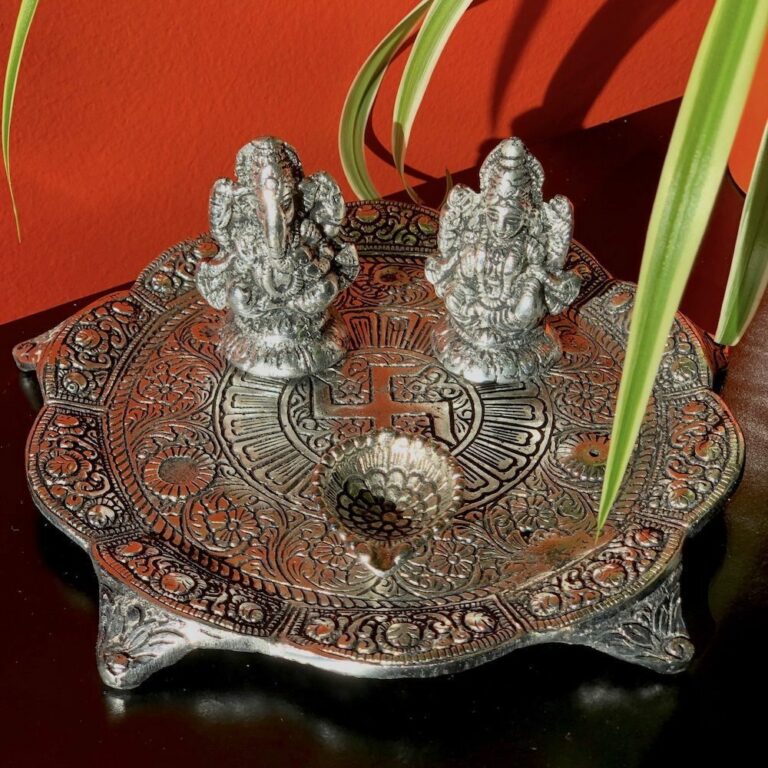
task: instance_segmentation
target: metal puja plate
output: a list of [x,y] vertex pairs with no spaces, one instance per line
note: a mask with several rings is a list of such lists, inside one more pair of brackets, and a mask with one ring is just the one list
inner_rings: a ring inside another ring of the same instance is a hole
[[[19,367],[37,371],[45,402],[28,441],[27,470],[33,498],[44,515],[90,553],[100,582],[99,670],[107,685],[129,689],[197,647],[258,651],[349,674],[380,677],[425,676],[466,669],[525,645],[546,642],[581,643],[663,672],[680,671],[694,653],[679,610],[680,555],[684,539],[728,496],[740,474],[744,450],[738,425],[712,388],[718,350],[687,319],[677,315],[627,480],[606,529],[595,541],[595,518],[635,287],[613,279],[575,242],[568,258],[584,282],[575,307],[551,320],[565,353],[549,374],[528,384],[474,385],[444,370],[432,356],[431,331],[444,311],[423,274],[423,259],[436,248],[437,218],[432,210],[394,203],[350,204],[343,236],[358,247],[362,274],[335,304],[351,335],[352,349],[341,364],[319,375],[280,383],[242,373],[225,363],[214,346],[224,316],[203,302],[193,283],[198,260],[216,247],[207,237],[177,245],[152,262],[130,290],[102,298],[47,334],[16,347]],[[439,535],[425,539],[396,567],[376,570],[356,555],[319,505],[312,478],[321,459],[344,440],[372,433],[379,428],[421,435],[463,474],[463,497]]]

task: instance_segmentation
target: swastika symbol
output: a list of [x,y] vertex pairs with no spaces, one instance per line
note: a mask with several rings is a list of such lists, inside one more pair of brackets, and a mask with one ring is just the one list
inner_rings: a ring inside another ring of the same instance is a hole
[[318,418],[371,418],[376,428],[390,428],[394,426],[393,417],[399,415],[429,415],[435,437],[453,445],[457,440],[453,432],[452,408],[450,401],[428,402],[404,402],[396,400],[393,395],[393,380],[399,376],[415,376],[423,369],[424,365],[373,365],[369,367],[370,383],[370,399],[368,403],[360,404],[338,404],[333,401],[332,384],[318,379],[314,382],[312,399],[314,415]]

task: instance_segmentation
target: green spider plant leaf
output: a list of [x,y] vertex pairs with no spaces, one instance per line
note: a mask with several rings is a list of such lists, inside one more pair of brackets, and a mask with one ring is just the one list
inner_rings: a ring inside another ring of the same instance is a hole
[[718,191],[768,22],[768,3],[763,0],[717,0],[698,51],[670,142],[649,224],[635,300],[599,508],[597,529],[599,534],[616,499],[642,423],[668,336]]
[[434,0],[417,36],[405,67],[398,90],[393,113],[393,125],[392,148],[396,168],[409,195],[417,202],[421,202],[406,180],[404,171],[407,146],[414,120],[437,62],[453,30],[472,0]]
[[768,123],[763,134],[751,181],[743,208],[733,259],[716,334],[717,343],[733,346],[739,342],[755,314],[768,283]]
[[395,55],[416,26],[427,12],[432,0],[423,0],[396,25],[373,51],[358,72],[348,92],[342,112],[339,129],[339,150],[344,173],[355,194],[361,199],[376,199],[380,196],[370,178],[365,157],[365,132],[376,95],[386,71]]
[[29,30],[38,4],[38,0],[22,0],[12,41],[7,64],[4,86],[2,112],[2,147],[3,161],[19,242],[21,238],[20,223],[12,185],[10,166],[10,131],[13,106],[20,65]]

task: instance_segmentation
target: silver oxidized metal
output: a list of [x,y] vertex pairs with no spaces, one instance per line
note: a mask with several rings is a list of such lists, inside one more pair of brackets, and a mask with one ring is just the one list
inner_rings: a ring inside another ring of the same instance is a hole
[[339,532],[351,552],[380,577],[388,576],[429,539],[438,537],[459,511],[463,493],[463,476],[456,462],[445,447],[435,441],[391,429],[369,430],[369,432],[340,442],[325,455],[313,472],[312,485],[318,507],[328,522],[330,530]]
[[108,685],[128,689],[196,647],[259,651],[350,674],[379,677],[426,676],[466,669],[525,645],[544,642],[581,643],[666,673],[683,668],[694,652],[680,613],[679,568],[684,538],[705,521],[735,486],[744,457],[740,432],[727,408],[711,388],[718,357],[705,335],[678,314],[626,481],[604,533],[595,541],[595,518],[635,286],[612,279],[578,243],[571,243],[562,269],[582,282],[578,300],[549,322],[562,353],[523,381],[475,384],[445,368],[433,355],[432,334],[445,320],[445,307],[424,278],[424,259],[436,256],[438,226],[433,210],[389,202],[350,204],[338,240],[360,253],[360,275],[332,306],[349,334],[349,351],[336,365],[312,375],[282,381],[253,374],[228,363],[219,341],[233,322],[195,290],[199,262],[216,263],[218,246],[207,236],[180,244],[153,260],[131,289],[100,298],[49,333],[15,348],[20,367],[36,371],[45,399],[28,444],[27,471],[33,498],[43,514],[90,553],[100,580],[99,670]]
[[237,181],[222,178],[214,184],[210,199],[210,226],[220,250],[215,257],[201,262],[196,283],[201,294],[215,308],[229,310],[218,341],[222,356],[241,370],[268,377],[289,378],[323,370],[343,357],[347,337],[345,325],[329,308],[336,295],[355,279],[359,268],[355,245],[340,242],[338,235],[345,209],[340,189],[331,175],[321,171],[305,178],[296,150],[280,139],[265,137],[252,141],[239,151],[236,162]]
[[559,195],[545,202],[541,194],[544,177],[541,165],[517,137],[502,141],[488,156],[480,169],[480,189],[478,193],[463,185],[454,186],[441,213],[437,254],[427,258],[425,272],[448,311],[433,331],[436,356],[445,368],[473,382],[509,382],[529,379],[544,372],[562,354],[556,332],[547,317],[559,313],[575,300],[581,283],[577,274],[565,268],[573,227],[571,202]]

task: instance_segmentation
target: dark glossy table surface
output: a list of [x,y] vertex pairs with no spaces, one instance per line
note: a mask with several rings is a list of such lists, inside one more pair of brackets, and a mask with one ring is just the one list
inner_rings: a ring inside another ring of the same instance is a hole
[[[543,646],[524,649],[464,674],[423,681],[373,681],[343,678],[279,660],[238,654],[196,652],[131,693],[115,693],[102,687],[95,668],[96,584],[87,555],[43,520],[29,499],[23,468],[24,443],[35,416],[37,392],[34,380],[15,371],[10,355],[12,344],[46,330],[84,304],[77,302],[0,327],[0,383],[3,407],[0,440],[3,472],[0,540],[5,622],[1,637],[2,708],[0,754],[8,766],[134,765],[395,766],[621,766],[711,763],[712,750],[763,742],[762,732],[748,721],[762,710],[767,667],[765,647],[768,622],[768,471],[768,399],[764,385],[768,364],[768,306],[733,356],[723,392],[745,431],[747,462],[744,478],[731,503],[685,548],[682,605],[698,654],[690,670],[667,678],[578,647]],[[548,193],[563,192],[575,202],[577,236],[616,276],[634,278],[648,215],[677,104],[668,104],[623,120],[533,147],[549,172]],[[714,326],[742,199],[726,179],[702,256],[686,299],[686,310],[707,329]],[[427,189],[424,194],[439,197],[440,189]]]

